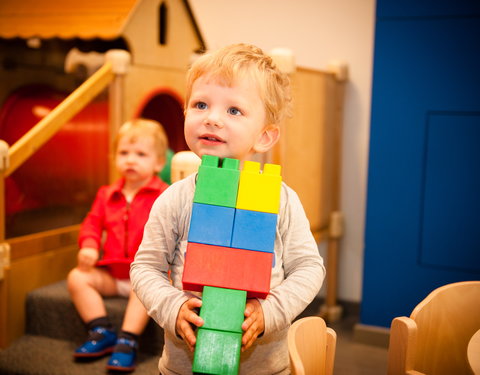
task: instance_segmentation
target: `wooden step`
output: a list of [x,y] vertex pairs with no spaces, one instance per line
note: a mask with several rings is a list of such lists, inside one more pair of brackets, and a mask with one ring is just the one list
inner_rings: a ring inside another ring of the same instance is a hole
[[[62,281],[34,290],[28,294],[26,304],[26,333],[30,335],[43,336],[56,339],[71,341],[77,346],[84,342],[86,338],[86,329],[77,312],[72,302],[66,286],[66,281]],[[163,347],[163,330],[151,319],[139,341],[139,350],[148,354],[158,355],[161,351]],[[105,304],[109,318],[118,331],[121,326],[123,317],[127,302],[126,298],[114,297],[116,298],[105,298]]]

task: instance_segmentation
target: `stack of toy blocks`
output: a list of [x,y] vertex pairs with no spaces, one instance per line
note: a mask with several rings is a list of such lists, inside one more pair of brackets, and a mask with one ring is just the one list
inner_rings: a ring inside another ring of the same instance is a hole
[[189,235],[182,282],[185,290],[203,292],[203,300],[200,315],[205,323],[198,331],[193,366],[193,373],[212,374],[238,374],[243,323],[246,298],[266,298],[270,289],[271,270],[274,260],[274,243],[276,235],[277,216],[279,208],[281,183],[280,166],[266,163],[262,174],[259,163],[246,161],[242,171],[239,170],[239,160],[226,158],[221,160],[217,157],[204,155],[199,169],[191,216]]

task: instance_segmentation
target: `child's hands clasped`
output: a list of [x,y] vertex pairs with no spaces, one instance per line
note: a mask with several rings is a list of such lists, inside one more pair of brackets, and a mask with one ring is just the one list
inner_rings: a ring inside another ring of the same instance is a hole
[[99,253],[97,249],[91,248],[86,247],[81,249],[80,250],[77,257],[78,264],[78,268],[84,271],[88,271],[90,268],[94,267],[99,257]]
[[[200,327],[204,324],[203,320],[198,314],[198,310],[202,305],[202,301],[197,298],[191,298],[182,305],[179,311],[176,322],[176,332],[184,341],[187,345],[190,351],[193,351],[196,343],[196,335],[194,331],[194,327]],[[247,299],[246,307],[244,313],[245,319],[242,325],[242,329],[244,332],[242,338],[242,352],[246,350],[252,345],[259,335],[263,333],[265,327],[264,322],[263,310],[260,303],[257,299]]]
[[242,339],[242,352],[248,349],[253,343],[259,335],[263,333],[265,328],[263,311],[262,307],[260,303],[257,299],[247,299],[245,311],[245,316],[246,318],[242,325],[242,329],[244,332]]
[[191,298],[184,303],[181,307],[178,314],[176,322],[176,333],[184,340],[188,347],[190,351],[193,351],[196,342],[196,338],[195,333],[191,326],[199,327],[203,325],[203,319],[196,313],[202,304],[201,300],[197,298]]

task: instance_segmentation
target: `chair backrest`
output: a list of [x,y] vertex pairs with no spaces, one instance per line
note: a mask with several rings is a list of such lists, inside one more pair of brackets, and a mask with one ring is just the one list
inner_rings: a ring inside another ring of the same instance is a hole
[[431,375],[472,374],[467,357],[467,348],[469,340],[480,327],[480,281],[470,281],[450,284],[437,288],[424,299],[413,311],[410,317],[398,317],[393,320],[390,332],[390,340],[388,360],[388,375],[422,374]]
[[326,327],[325,321],[320,316],[302,318],[294,322],[290,328],[288,334],[288,346],[291,370],[292,375],[332,375],[333,371],[336,343],[336,334],[334,330]]

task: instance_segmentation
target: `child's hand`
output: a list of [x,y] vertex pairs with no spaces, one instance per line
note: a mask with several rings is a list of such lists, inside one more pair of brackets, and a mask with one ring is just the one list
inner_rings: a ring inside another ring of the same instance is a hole
[[263,310],[260,303],[257,299],[247,299],[247,301],[244,315],[246,318],[242,325],[242,329],[244,332],[242,339],[242,352],[246,350],[250,347],[260,334],[262,334],[265,328],[264,321]]
[[78,268],[82,270],[87,271],[95,265],[98,260],[99,256],[99,252],[96,249],[92,248],[88,248],[87,247],[80,249],[80,250],[77,257],[78,264]]
[[190,351],[193,351],[196,341],[196,337],[194,331],[191,326],[198,327],[202,326],[204,322],[197,313],[198,308],[200,308],[203,302],[198,298],[191,298],[184,303],[181,307],[178,314],[176,322],[176,333],[184,340],[188,347]]

